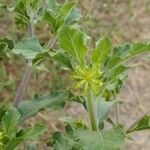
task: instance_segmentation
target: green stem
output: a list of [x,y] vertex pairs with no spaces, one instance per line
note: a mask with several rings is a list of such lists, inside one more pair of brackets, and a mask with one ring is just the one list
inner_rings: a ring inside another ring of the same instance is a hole
[[88,90],[87,101],[88,103],[87,104],[89,116],[90,121],[92,130],[95,131],[97,131],[97,126],[96,122],[94,109],[93,98],[91,89]]

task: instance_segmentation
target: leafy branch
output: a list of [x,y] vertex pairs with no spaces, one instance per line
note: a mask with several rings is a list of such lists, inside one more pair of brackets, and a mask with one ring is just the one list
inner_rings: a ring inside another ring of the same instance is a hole
[[[22,99],[24,94],[30,78],[32,73],[32,69],[31,64],[32,64],[32,60],[28,60],[28,63],[26,67],[25,72],[18,88],[14,102],[14,106],[17,108]],[[34,28],[33,23],[31,23],[29,32],[31,37],[34,37]]]

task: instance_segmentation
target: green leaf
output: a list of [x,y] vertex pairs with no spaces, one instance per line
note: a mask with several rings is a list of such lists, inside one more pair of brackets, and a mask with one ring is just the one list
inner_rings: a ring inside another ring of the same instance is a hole
[[75,130],[81,130],[79,129],[83,130],[86,129],[84,130],[88,129],[88,128],[85,121],[81,118],[79,119],[73,119],[73,118],[69,116],[67,117],[61,117],[61,120],[59,120],[66,123],[66,124],[65,128],[67,133],[70,133]]
[[1,44],[0,42],[0,59],[7,59],[7,51],[8,45],[6,43],[2,42]]
[[101,97],[99,101],[98,99],[97,106],[97,112],[98,122],[99,120],[98,124],[100,128],[102,128],[104,121],[107,120],[109,113],[112,108],[113,107],[120,101],[106,101],[102,98]]
[[150,52],[150,43],[137,42],[139,43],[134,43],[131,45],[131,49],[130,52],[132,56],[136,56],[135,55],[148,51],[146,52]]
[[66,2],[61,6],[60,10],[59,14],[60,13],[59,15],[64,18],[66,18],[70,13],[74,6],[74,2],[70,2],[72,1],[68,2],[70,1]]
[[35,125],[35,126],[24,130],[20,133],[18,137],[14,138],[9,142],[8,143],[6,146],[6,150],[11,150],[19,146],[19,145],[27,140],[37,140],[41,134],[43,134],[44,131],[45,133],[46,128],[45,126],[38,124]]
[[6,38],[0,38],[0,43],[4,42],[5,43],[7,44],[9,49],[13,49],[14,46],[13,41]]
[[35,8],[38,4],[39,2],[40,4],[40,0],[31,0],[30,5],[33,7],[31,8]]
[[[122,81],[126,77],[125,74],[128,69],[131,69],[128,67],[124,66],[124,63],[128,60],[129,60],[139,54],[148,51],[150,51],[150,45],[149,43],[145,43],[139,42],[138,43],[134,43],[121,45],[117,47],[114,48],[113,54],[109,57],[105,63],[106,64],[105,66],[106,70],[104,71],[104,75],[103,77],[108,80],[105,83],[104,89],[105,88],[107,88],[111,84],[116,88],[121,87],[119,86],[118,85],[118,80],[119,82]],[[122,84],[123,83],[119,84],[122,85]],[[113,96],[115,94],[114,92]]]
[[4,129],[5,132],[10,139],[14,137],[15,137],[16,132],[17,128],[17,124],[18,124],[20,118],[20,114],[19,114],[18,110],[13,107],[10,107],[10,108],[3,117],[2,120],[2,125]]
[[54,15],[52,16],[56,16],[58,14],[60,7],[60,6],[57,2],[56,0],[47,0],[47,7],[49,11]]
[[48,59],[50,58],[50,56],[48,52],[45,52],[37,54],[35,58],[33,59],[32,63],[36,66],[42,63]]
[[[39,4],[38,2],[38,6],[35,7],[37,7],[36,10],[36,11],[33,17],[32,16],[33,20],[33,23],[36,24],[40,21],[44,20],[43,19],[43,17],[45,13],[45,6],[46,5],[42,4],[42,2],[41,0]],[[43,3],[44,3],[45,2],[43,2]]]
[[109,130],[103,131],[94,131],[82,129],[78,130],[74,129],[73,130],[71,126],[67,126],[67,129],[65,133],[55,132],[53,136],[50,140],[49,145],[53,147],[56,150],[80,150],[119,150],[123,145],[125,141],[126,136],[124,132],[122,127],[120,126],[115,127]]
[[117,150],[121,149],[121,148],[125,141],[125,135],[123,130],[122,127],[119,126],[107,131],[102,131],[98,132],[94,131],[78,131],[76,134],[78,141],[82,147],[81,149],[88,150]]
[[56,150],[69,150],[73,149],[73,146],[75,143],[74,139],[69,135],[60,133],[61,132],[56,132],[53,134],[52,141],[50,141],[50,145],[53,145],[53,148]]
[[93,51],[92,58],[93,63],[100,64],[100,65],[104,63],[104,62],[107,58],[107,57],[109,54],[112,47],[112,45],[109,39],[107,38],[103,38],[101,39],[97,42],[95,50]]
[[78,21],[79,21],[82,16],[78,9],[75,8],[75,3],[72,1],[67,1],[60,5],[61,4],[59,4],[54,0],[50,1],[48,1],[47,4],[47,8],[45,12],[43,17],[43,21],[49,22],[48,23],[51,27],[54,32],[55,33],[56,33],[67,24],[71,25],[72,24]]
[[150,129],[150,116],[146,115],[140,120],[139,121],[133,128],[128,131],[128,133],[142,130],[149,129]]
[[[116,95],[120,90],[122,85],[122,81],[124,80],[126,76],[126,71],[130,68],[122,65],[118,65],[118,67],[117,65],[115,69],[114,67],[111,71],[110,69],[109,72],[105,72],[103,75],[103,78],[106,79],[104,84],[103,87],[103,91],[104,89],[106,94],[107,93],[113,92],[114,93],[111,93],[112,96],[111,97]],[[108,92],[107,91],[108,89]]]
[[59,27],[58,20],[60,18],[56,17],[58,16],[58,11],[59,13],[60,5],[55,1],[57,0],[48,0],[47,3],[47,8],[45,12],[44,13],[42,20],[47,22],[51,27],[54,32],[56,32],[57,31]]
[[7,9],[7,6],[4,4],[0,2],[0,10],[2,8]]
[[59,25],[56,18],[52,15],[50,11],[45,11],[44,15],[43,16],[42,20],[46,22],[51,26],[53,31],[56,32],[58,30],[59,26]]
[[85,34],[79,30],[74,28],[71,28],[67,26],[65,26],[59,33],[59,41],[62,49],[63,49],[72,57],[78,61],[78,63],[83,64],[85,59],[85,56],[87,51]]
[[109,81],[111,81],[118,77],[118,76],[122,74],[130,68],[122,65],[120,65],[110,71],[108,75],[109,75]]
[[114,57],[115,55],[118,56],[123,59],[123,58],[127,58],[130,54],[131,45],[129,44],[123,44],[125,45],[120,45],[114,48],[113,55]]
[[57,22],[59,26],[59,30],[60,29],[64,26],[62,25],[65,25],[65,21],[66,19],[70,14],[70,13],[74,6],[74,2],[68,1],[64,3],[60,8],[57,19]]
[[117,54],[116,56],[112,57],[111,60],[109,60],[106,67],[109,69],[107,70],[111,70],[111,68],[112,68],[118,64],[122,61],[121,56],[120,58]]
[[27,0],[18,0],[15,4],[13,8],[15,13],[16,13],[15,18],[15,22],[17,26],[21,27],[25,28],[23,27],[28,27],[30,20],[30,18],[27,13]]
[[38,96],[32,99],[33,100],[25,101],[23,102],[19,105],[18,110],[21,115],[21,117],[20,121],[22,121],[28,118],[33,116],[40,111],[45,109],[56,110],[54,109],[59,109],[63,108],[66,102],[69,99],[70,93],[67,91],[59,93],[58,92],[52,93],[46,96]]
[[43,62],[47,60],[47,59],[51,59],[55,60],[61,64],[62,64],[68,68],[71,69],[73,69],[73,66],[72,66],[70,57],[65,53],[60,51],[56,51],[58,52],[46,52],[38,54],[36,56],[33,60],[33,64],[36,65],[38,65]]
[[74,8],[73,8],[70,13],[70,16],[69,14],[65,20],[65,24],[70,24],[68,25],[75,23],[73,22],[77,22],[83,17],[80,11],[78,10],[80,9]]
[[13,150],[20,144],[25,140],[22,138],[14,138],[6,145],[5,150]]
[[112,81],[110,80],[111,81],[107,80],[109,81],[105,82],[104,88],[103,86],[103,90],[102,94],[103,92],[102,96],[106,98],[105,99],[108,101],[111,101],[116,100],[117,93],[118,95],[120,91],[123,84],[123,80],[125,79],[126,75],[123,74],[122,76],[122,74],[120,75]]
[[25,140],[29,139],[32,140],[37,140],[42,133],[46,131],[47,128],[45,128],[47,127],[40,124],[36,124],[35,126],[27,129],[23,130],[19,136],[19,137],[24,139]]
[[131,59],[137,55],[142,53],[145,52],[150,52],[150,43],[138,42],[136,43],[127,44],[121,45],[119,46],[114,48],[114,50],[113,54],[110,58],[109,57],[107,62],[106,64],[106,68],[107,66],[108,70],[111,70],[117,67],[121,64],[126,62],[126,61]]
[[75,137],[75,134],[77,130],[83,130],[87,129],[87,127],[82,119],[78,119],[74,120],[70,117],[64,117],[66,118],[61,118],[61,122],[62,121],[66,123],[65,130],[67,132],[61,133],[56,131],[50,139],[48,143],[49,145],[50,146],[54,148],[56,150],[78,150],[82,147],[79,146],[81,145],[77,143],[78,141],[77,137]]
[[21,54],[27,59],[34,59],[37,54],[43,51],[43,48],[40,44],[37,38],[35,37],[31,38],[28,38],[24,39],[14,47],[13,52],[17,54]]
[[73,69],[73,66],[72,66],[70,57],[65,53],[63,52],[57,52],[53,54],[51,54],[51,58],[57,61],[61,64],[65,65],[67,68],[72,69]]

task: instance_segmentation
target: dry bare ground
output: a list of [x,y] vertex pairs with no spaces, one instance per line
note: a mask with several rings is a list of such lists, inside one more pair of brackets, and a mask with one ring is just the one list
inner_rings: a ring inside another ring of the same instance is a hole
[[[90,40],[95,41],[100,37],[105,36],[109,36],[112,40],[114,44],[123,43],[133,41],[141,41],[150,40],[150,0],[82,0],[80,5],[83,11],[88,14],[92,16],[90,22],[84,22],[85,29],[93,38]],[[150,110],[150,60],[149,62],[146,54],[141,57],[134,59],[132,65],[134,68],[129,72],[129,76],[125,84],[119,97],[124,102],[120,109],[120,123],[125,123],[128,127],[138,118],[143,114]],[[37,122],[45,122],[49,126],[49,130],[42,139],[43,142],[38,143],[40,150],[47,150],[45,142],[50,135],[50,134],[56,130],[63,130],[63,124],[59,120],[62,116],[67,115],[71,115],[74,117],[87,117],[81,106],[77,104],[72,104],[67,106],[63,111],[59,112],[48,112],[40,113],[35,117],[26,122],[25,126],[31,125]],[[60,75],[56,74],[54,70],[53,74],[45,73],[40,76],[40,80],[37,85],[36,81],[31,80],[30,89],[28,86],[26,97],[30,96],[34,93],[39,91],[43,91],[45,92],[50,91],[52,86],[57,84],[57,82],[63,82],[63,86],[67,86],[64,80],[60,79]],[[144,132],[137,133],[133,135],[133,141],[127,141],[127,143],[123,149],[126,150],[150,150],[150,131],[142,131]],[[19,78],[21,74],[16,67],[11,68],[13,64],[7,66],[7,71],[10,72],[18,84]],[[5,34],[5,31],[9,32],[7,26],[0,22],[1,27],[0,30],[1,35]],[[7,95],[7,94],[2,96],[8,99],[13,99]],[[92,47],[95,43],[91,43]],[[23,147],[19,149],[24,149],[25,145]],[[53,66],[51,69],[55,69]],[[51,80],[48,83],[47,80]],[[13,89],[13,93],[14,91],[17,89]],[[62,74],[62,72],[59,73]],[[39,86],[39,88],[36,87]],[[114,112],[111,113],[114,114]]]

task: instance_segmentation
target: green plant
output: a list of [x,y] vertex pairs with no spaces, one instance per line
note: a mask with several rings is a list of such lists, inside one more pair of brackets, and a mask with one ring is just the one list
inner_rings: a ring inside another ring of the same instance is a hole
[[[27,60],[28,64],[14,101],[14,106],[11,106],[5,110],[1,108],[0,144],[0,148],[6,150],[12,150],[17,148],[20,144],[29,139],[34,140],[38,138],[46,129],[44,125],[37,124],[33,127],[27,128],[20,128],[22,123],[27,119],[35,115],[40,111],[47,109],[54,110],[62,109],[67,102],[75,101],[83,105],[88,114],[90,122],[89,126],[84,119],[73,120],[72,118],[65,118],[64,120],[66,124],[64,133],[56,132],[47,142],[49,146],[56,150],[116,150],[120,149],[124,143],[129,137],[130,133],[141,130],[150,128],[150,118],[147,114],[140,119],[127,130],[120,122],[114,122],[108,115],[111,109],[121,104],[121,102],[117,100],[117,95],[120,91],[127,72],[131,68],[127,66],[129,60],[141,53],[150,51],[150,43],[146,42],[139,42],[124,44],[113,48],[111,41],[107,38],[101,38],[96,44],[94,50],[90,53],[87,43],[88,37],[83,30],[81,25],[79,27],[79,22],[84,19],[79,10],[75,7],[75,3],[71,1],[66,1],[65,3],[61,4],[54,0],[47,0],[43,1],[37,0],[17,0],[10,6],[3,3],[0,5],[1,9],[8,9],[14,15],[15,22],[18,28],[22,28],[26,31],[29,28],[29,37],[25,37],[21,41],[16,43],[4,38],[0,40],[0,59],[6,61],[12,54],[9,50],[13,48],[13,54],[20,54]],[[49,59],[57,61],[70,71],[70,79],[73,81],[74,89],[71,93],[71,89],[53,92],[48,95],[37,95],[32,99],[28,101],[21,101],[33,69],[42,64]],[[38,38],[35,34],[35,26],[40,22],[47,22],[50,26],[54,38],[46,43],[43,44],[39,42]],[[59,45],[57,50],[53,48],[55,41],[58,40]],[[105,129],[105,123],[107,122],[111,124],[111,129]]]

